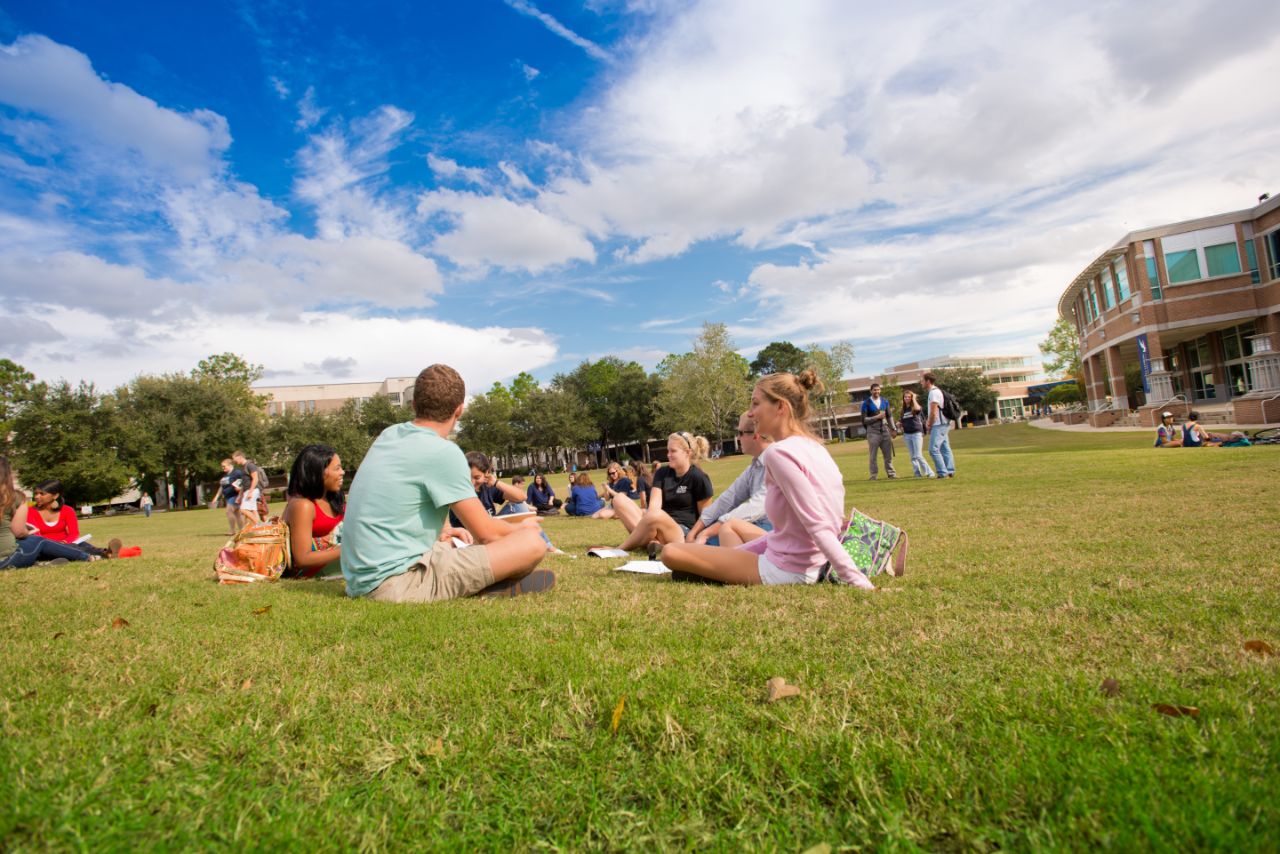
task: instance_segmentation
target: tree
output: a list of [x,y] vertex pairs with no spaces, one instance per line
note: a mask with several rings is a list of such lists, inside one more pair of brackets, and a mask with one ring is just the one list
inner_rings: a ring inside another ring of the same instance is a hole
[[516,410],[514,402],[506,388],[496,382],[488,392],[475,396],[465,408],[458,426],[458,442],[463,449],[469,451],[481,451],[493,457],[510,456],[517,441],[517,433],[512,424]]
[[[389,426],[411,420],[405,406],[393,403],[388,395],[376,394],[358,406],[358,421],[361,431],[374,439]],[[347,459],[343,456],[344,467]]]
[[788,373],[797,374],[809,365],[809,356],[805,351],[788,341],[774,341],[759,351],[756,358],[750,365],[751,376],[755,379],[773,373]]
[[587,406],[571,391],[559,388],[537,389],[528,398],[523,405],[523,419],[526,425],[529,449],[543,452],[547,461],[557,459],[562,451],[582,447],[595,436]]
[[268,450],[260,461],[273,467],[288,471],[301,448],[310,444],[326,444],[333,447],[347,471],[356,471],[377,434],[369,432],[369,426],[365,422],[365,410],[369,404],[360,407],[355,400],[347,400],[338,411],[324,413],[287,411],[282,415],[271,418],[266,429],[266,446]]
[[895,380],[882,376],[879,381],[881,388],[882,397],[889,402],[890,410],[893,414],[895,420],[899,417],[902,411],[904,388],[896,384]]
[[12,428],[12,421],[31,392],[31,386],[36,377],[20,365],[6,358],[0,360],[0,453],[5,453],[8,447],[8,441]]
[[115,393],[130,424],[129,461],[140,483],[146,484],[161,476],[173,486],[177,504],[183,507],[188,501],[187,481],[215,480],[220,474],[219,462],[238,447],[253,455],[264,439],[262,399],[249,388],[248,375],[197,370],[188,375],[141,376]]
[[998,396],[989,379],[981,369],[976,367],[940,369],[933,370],[938,386],[954,396],[969,420],[986,415],[995,409]]
[[595,436],[599,438],[602,450],[611,444],[641,441],[650,437],[654,432],[653,401],[658,392],[659,382],[657,377],[649,374],[636,362],[625,362],[611,355],[595,362],[585,361],[568,374],[556,375],[551,387],[571,392],[586,406]]
[[72,505],[105,501],[123,492],[130,483],[130,469],[119,457],[123,423],[112,398],[102,398],[89,383],[73,387],[63,381],[52,386],[42,383],[30,387],[21,407],[12,420],[12,459],[26,487],[55,478],[63,483],[65,500]]
[[1050,331],[1046,339],[1040,343],[1039,348],[1046,358],[1042,366],[1047,376],[1079,381],[1081,377],[1081,361],[1077,331],[1073,323],[1065,317],[1060,317]]
[[223,353],[210,356],[200,361],[192,373],[193,378],[237,383],[247,388],[262,379],[264,371],[263,366],[250,364],[237,354]]
[[852,343],[846,341],[834,344],[826,349],[814,343],[806,352],[809,366],[816,374],[823,388],[810,393],[815,410],[824,415],[828,441],[833,437],[836,418],[835,405],[848,403],[848,394],[845,379],[851,373],[854,362],[854,349]]
[[658,368],[663,381],[656,402],[659,424],[667,431],[684,430],[705,434],[722,447],[724,436],[732,431],[738,417],[749,405],[751,387],[749,362],[736,352],[726,326],[722,324],[705,323],[701,334],[695,339],[692,353],[667,357]]
[[1042,402],[1047,405],[1060,405],[1084,402],[1084,396],[1079,383],[1071,382],[1052,387],[1044,396]]

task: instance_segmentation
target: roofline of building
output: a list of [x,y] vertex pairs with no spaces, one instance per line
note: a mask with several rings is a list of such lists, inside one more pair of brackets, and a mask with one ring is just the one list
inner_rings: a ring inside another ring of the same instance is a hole
[[394,380],[404,380],[413,381],[415,377],[389,377],[382,380],[336,382],[304,383],[269,385],[256,384],[250,387],[255,390],[266,390],[282,388],[293,388],[343,386],[366,385],[382,385]]
[[1128,233],[1102,253],[1079,274],[1064,291],[1058,302],[1058,313],[1060,317],[1068,317],[1071,305],[1084,285],[1117,257],[1124,254],[1129,244],[1186,232],[1192,230],[1236,223],[1255,219],[1280,207],[1280,195],[1261,202],[1253,208],[1218,214],[1136,230]]

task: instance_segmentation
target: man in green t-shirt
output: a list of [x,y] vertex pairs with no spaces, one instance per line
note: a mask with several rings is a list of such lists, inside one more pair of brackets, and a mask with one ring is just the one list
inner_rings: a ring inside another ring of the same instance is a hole
[[[447,438],[463,411],[465,387],[461,377],[449,366],[438,364],[424,369],[416,379],[413,396],[414,421],[390,426],[379,435],[361,463],[348,495],[342,530],[341,566],[349,596],[392,602],[431,602],[483,593],[508,596],[549,589],[555,582],[554,572],[534,569],[547,552],[536,517],[512,524],[490,516],[477,497],[463,451]],[[464,527],[452,528],[446,519],[451,508]],[[455,547],[454,537],[468,544],[465,548]]]

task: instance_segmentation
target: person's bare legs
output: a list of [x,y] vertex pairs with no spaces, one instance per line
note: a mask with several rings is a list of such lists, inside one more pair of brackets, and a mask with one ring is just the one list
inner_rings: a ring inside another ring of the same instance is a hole
[[628,551],[645,547],[651,542],[656,541],[662,545],[683,542],[683,535],[679,525],[664,511],[646,511],[638,521],[630,534],[619,547]]
[[521,529],[483,547],[488,553],[492,572],[495,582],[521,578],[530,573],[541,561],[547,553],[547,546],[537,530]]
[[733,548],[764,536],[767,532],[755,524],[743,520],[731,519],[722,523],[719,533],[720,547]]
[[226,506],[226,514],[230,530],[230,536],[234,537],[239,531],[241,526],[240,521],[240,515],[238,509],[231,505]]
[[674,572],[685,572],[728,584],[748,586],[761,584],[758,566],[759,557],[752,553],[735,549],[687,543],[672,543],[664,547],[661,558],[663,564]]
[[593,514],[590,518],[597,519],[611,519],[616,517],[615,511],[610,507],[606,506]]
[[613,501],[613,512],[629,533],[633,531],[645,512],[639,507],[635,501],[624,495],[616,495]]

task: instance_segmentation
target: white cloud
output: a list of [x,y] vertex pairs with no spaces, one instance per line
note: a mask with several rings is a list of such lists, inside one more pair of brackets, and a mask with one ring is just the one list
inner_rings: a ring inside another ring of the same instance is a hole
[[64,138],[105,163],[122,160],[182,182],[198,181],[222,171],[222,154],[232,142],[225,118],[202,108],[185,114],[161,107],[154,101],[121,84],[110,82],[97,75],[85,54],[38,35],[28,35],[0,48],[0,101],[19,109],[41,115],[67,131]]
[[547,29],[556,35],[583,49],[587,54],[597,59],[607,61],[611,58],[608,53],[597,44],[575,33],[552,16],[540,10],[532,3],[525,0],[504,0],[509,7],[522,14],[535,19],[542,23]]
[[520,63],[521,71],[527,81],[531,82],[541,74],[540,70],[526,63]]
[[316,126],[328,112],[327,108],[319,107],[315,86],[308,86],[297,105],[299,116],[295,123],[295,128],[299,130],[308,130]]
[[456,180],[485,188],[490,183],[483,168],[462,166],[454,160],[429,153],[427,157],[428,165],[439,181],[451,181]]
[[505,198],[448,190],[439,190],[422,194],[418,206],[419,215],[427,217],[442,215],[453,225],[453,229],[435,238],[431,248],[462,267],[481,268],[492,266],[536,272],[577,260],[591,262],[596,258],[594,247],[579,228],[552,217],[531,205],[518,203]]

